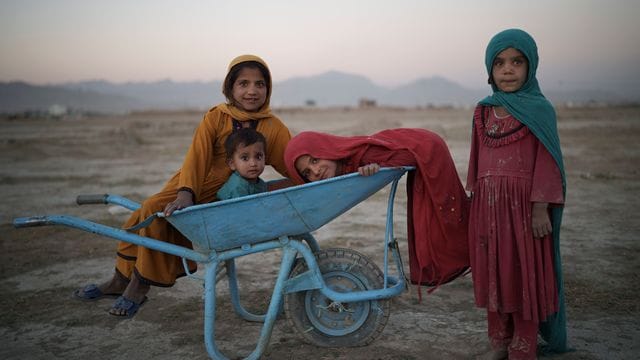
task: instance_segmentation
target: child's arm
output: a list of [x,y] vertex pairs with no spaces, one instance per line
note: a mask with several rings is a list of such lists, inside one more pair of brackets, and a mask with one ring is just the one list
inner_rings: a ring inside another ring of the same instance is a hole
[[360,159],[357,171],[361,176],[370,176],[378,172],[381,167],[413,166],[417,165],[414,155],[407,151],[390,151],[389,149],[379,146],[369,146]]
[[[470,191],[474,190],[477,178],[478,151],[478,145],[477,132],[475,128],[475,122],[472,127],[471,140],[470,152],[468,166],[467,179],[466,183],[465,190]],[[484,110],[482,106],[478,106],[473,117],[480,116],[480,112]]]
[[217,117],[211,112],[206,114],[194,133],[193,139],[181,168],[176,199],[166,205],[164,210],[165,216],[169,216],[176,210],[180,210],[193,205],[198,199],[202,190],[202,186],[207,175],[210,170],[210,166],[214,152],[213,145],[217,136],[217,129],[215,125],[219,123]]
[[176,210],[180,210],[193,205],[194,204],[193,199],[193,195],[192,191],[180,189],[177,193],[177,199],[169,203],[165,207],[164,212],[165,216],[169,216]]
[[536,156],[531,195],[532,209],[532,229],[534,238],[541,238],[552,233],[552,227],[549,210],[548,212],[549,205],[554,206],[561,206],[564,202],[562,183],[562,178],[559,169],[550,153],[544,147],[541,143],[538,143],[538,147]]
[[548,203],[533,202],[532,211],[532,226],[533,234],[534,238],[541,238],[552,233],[552,227],[548,211]]

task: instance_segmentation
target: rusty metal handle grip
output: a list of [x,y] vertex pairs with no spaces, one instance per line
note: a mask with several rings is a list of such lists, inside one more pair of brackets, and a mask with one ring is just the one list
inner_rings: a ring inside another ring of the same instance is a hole
[[35,217],[30,217],[16,218],[13,223],[15,228],[34,227],[39,226],[52,225],[47,216],[33,216]]
[[87,195],[81,195],[77,196],[76,201],[77,205],[94,204],[106,204],[108,203],[107,198],[108,198],[108,194],[89,194]]

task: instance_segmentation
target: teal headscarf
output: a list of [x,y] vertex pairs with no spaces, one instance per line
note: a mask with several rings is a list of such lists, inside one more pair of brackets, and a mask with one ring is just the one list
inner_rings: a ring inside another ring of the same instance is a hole
[[[500,91],[491,80],[493,95],[487,97],[480,101],[480,105],[491,106],[504,106],[510,114],[530,129],[552,156],[561,172],[562,179],[563,195],[566,195],[566,180],[557,128],[556,114],[554,108],[541,92],[536,76],[536,72],[539,60],[536,43],[532,37],[524,31],[519,29],[508,29],[499,33],[492,38],[487,47],[485,57],[485,63],[490,80],[492,79],[492,70],[494,59],[499,53],[508,48],[514,48],[520,51],[528,60],[528,72],[526,81],[518,91],[507,93]],[[558,312],[550,316],[540,324],[540,332],[547,345],[543,348],[543,352],[565,352],[570,350],[567,346],[566,317],[564,300],[564,290],[559,243],[559,236],[562,217],[563,207],[553,207],[551,217],[553,229],[554,251],[554,266],[556,274],[559,304]]]

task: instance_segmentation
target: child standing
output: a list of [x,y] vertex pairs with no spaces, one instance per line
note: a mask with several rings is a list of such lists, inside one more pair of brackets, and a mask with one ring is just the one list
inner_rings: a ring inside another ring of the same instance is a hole
[[474,113],[471,150],[467,183],[467,189],[473,193],[469,229],[470,258],[473,277],[476,305],[487,309],[488,333],[494,359],[536,359],[538,329],[547,344],[546,350],[557,352],[567,351],[563,287],[559,249],[559,232],[565,193],[565,179],[554,108],[541,92],[536,77],[538,58],[536,43],[530,35],[520,29],[509,29],[496,34],[486,48],[485,62],[493,94],[480,101]]
[[225,148],[227,156],[227,163],[230,169],[234,171],[233,173],[217,194],[217,199],[224,200],[259,193],[267,191],[267,184],[259,177],[265,169],[266,140],[263,135],[256,131],[250,128],[243,128],[232,133],[225,142]]

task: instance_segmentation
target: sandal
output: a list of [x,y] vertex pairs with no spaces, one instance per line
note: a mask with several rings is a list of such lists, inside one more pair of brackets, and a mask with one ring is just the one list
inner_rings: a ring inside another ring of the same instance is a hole
[[[110,309],[109,314],[118,317],[132,318],[137,312],[141,306],[145,303],[148,298],[146,295],[143,300],[139,304],[123,296],[119,296]],[[118,310],[123,313],[113,313],[112,310]]]
[[104,297],[116,297],[122,295],[122,293],[104,293],[100,290],[96,284],[89,284],[83,288],[74,290],[73,297],[79,300],[84,301],[95,301],[100,299]]

